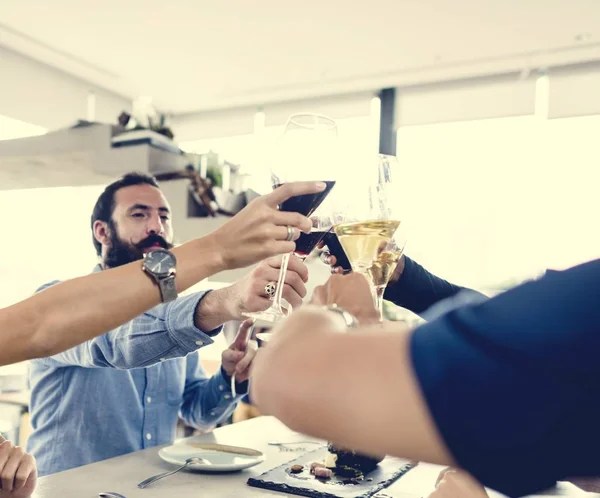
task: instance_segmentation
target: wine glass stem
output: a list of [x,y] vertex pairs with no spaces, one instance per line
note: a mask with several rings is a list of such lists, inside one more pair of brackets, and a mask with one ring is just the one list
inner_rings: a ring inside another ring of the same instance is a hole
[[383,300],[384,302],[383,296],[386,288],[385,284],[384,286],[373,286],[373,293],[376,307],[379,312],[380,321],[383,320]]
[[279,313],[285,314],[281,306],[281,302],[283,290],[285,282],[285,278],[287,271],[290,255],[289,253],[283,255],[282,260],[281,268],[274,298],[273,306]]

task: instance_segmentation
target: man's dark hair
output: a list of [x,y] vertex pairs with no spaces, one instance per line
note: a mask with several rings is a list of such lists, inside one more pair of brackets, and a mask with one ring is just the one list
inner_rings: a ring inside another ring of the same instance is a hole
[[94,235],[94,223],[98,220],[111,224],[112,216],[115,206],[115,196],[117,191],[126,187],[144,184],[159,188],[157,181],[153,176],[139,172],[132,172],[126,174],[118,180],[108,185],[97,200],[92,213],[91,220],[91,225],[93,242],[99,257],[101,254],[101,245]]

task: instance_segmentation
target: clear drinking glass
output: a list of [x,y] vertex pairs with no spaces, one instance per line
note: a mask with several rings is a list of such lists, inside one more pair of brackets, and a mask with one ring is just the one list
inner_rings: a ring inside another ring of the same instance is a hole
[[398,163],[395,156],[377,155],[375,164],[367,164],[361,177],[345,188],[341,195],[346,199],[338,205],[335,216],[336,220],[334,231],[353,271],[364,274],[371,286],[374,301],[382,317],[383,293],[403,253],[406,237],[403,231],[398,231],[402,221],[401,194],[395,179],[399,173]]
[[[296,212],[311,217],[335,185],[336,170],[335,165],[339,160],[337,152],[337,125],[333,119],[317,114],[304,113],[290,116],[286,123],[271,169],[271,187],[276,188],[284,183],[298,181],[320,181],[326,183],[327,188],[319,193],[292,197],[279,206],[281,211]],[[246,314],[257,321],[257,326],[269,326],[288,315],[291,311],[290,307],[282,305],[282,294],[290,253],[283,256],[281,268],[272,305],[263,312]],[[303,247],[305,252],[314,240],[310,234],[297,241],[297,251]],[[315,233],[315,237],[321,234]],[[317,245],[318,241],[310,249]]]

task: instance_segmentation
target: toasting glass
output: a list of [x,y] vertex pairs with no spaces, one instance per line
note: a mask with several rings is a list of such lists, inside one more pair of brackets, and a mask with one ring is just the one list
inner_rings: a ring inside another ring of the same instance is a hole
[[[281,211],[297,212],[310,218],[335,185],[336,168],[334,166],[339,159],[337,152],[337,127],[335,121],[325,116],[305,113],[292,115],[287,121],[271,169],[271,181],[274,189],[285,183],[296,181],[320,181],[326,184],[325,190],[316,194],[302,195],[290,198],[279,206]],[[272,305],[263,312],[246,314],[256,319],[258,326],[269,326],[288,315],[291,311],[289,304],[284,306],[282,302],[282,295],[290,254],[285,254],[282,260],[281,268]],[[305,257],[320,240],[314,241],[322,235],[315,230],[309,234],[303,235],[296,243],[296,252],[301,257]]]
[[[364,274],[371,286],[374,301],[381,315],[385,288],[392,277],[403,252],[406,238],[403,230],[399,230],[403,212],[401,195],[394,180],[399,173],[395,156],[377,155],[375,164],[367,163],[362,176],[344,190],[345,201],[338,205],[334,230],[339,244],[343,249],[353,271]],[[335,245],[332,236],[328,236],[330,244]]]

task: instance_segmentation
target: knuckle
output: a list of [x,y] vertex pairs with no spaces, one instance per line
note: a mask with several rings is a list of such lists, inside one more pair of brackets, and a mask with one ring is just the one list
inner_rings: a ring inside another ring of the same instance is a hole
[[[255,280],[250,287],[249,292],[251,296],[253,296],[260,295],[264,290],[264,289],[261,283],[257,280]],[[252,297],[246,297],[247,301],[250,302],[252,299]]]
[[297,285],[301,282],[301,278],[300,277],[296,272],[292,271],[288,271],[285,281],[292,286],[296,286]]
[[305,218],[301,215],[298,213],[288,213],[288,216],[289,224],[296,227],[303,227]]
[[265,260],[267,267],[276,267],[279,265],[281,258],[280,256],[272,256]]
[[309,271],[307,266],[303,263],[299,270],[299,272],[298,272],[301,279],[305,281],[308,280],[309,275]]
[[255,279],[259,278],[263,278],[267,272],[267,268],[263,261],[258,267],[254,269],[252,273],[252,277]]
[[298,213],[296,213],[296,215],[297,223],[307,229],[311,229],[312,227],[312,222],[307,218]]

